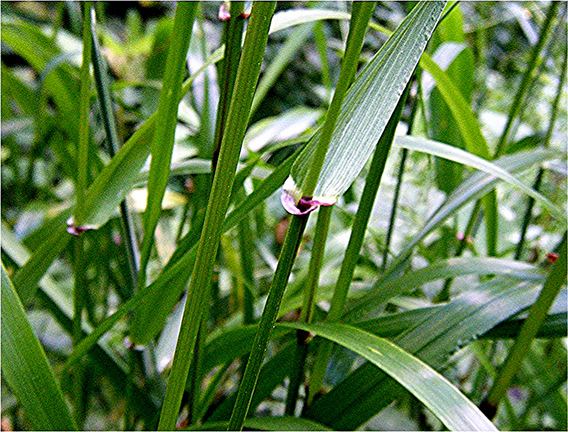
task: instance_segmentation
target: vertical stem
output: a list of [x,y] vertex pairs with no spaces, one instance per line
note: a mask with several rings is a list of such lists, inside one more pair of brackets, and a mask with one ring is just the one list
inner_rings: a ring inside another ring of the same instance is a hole
[[532,50],[528,65],[518,90],[511,106],[505,127],[498,142],[495,153],[494,158],[497,158],[505,153],[509,142],[513,124],[521,111],[524,101],[533,81],[534,72],[539,62],[540,55],[548,39],[557,10],[561,3],[553,1],[550,5],[543,25],[540,34],[539,40]]
[[[101,53],[96,30],[96,15],[95,8],[90,6],[90,24],[93,49],[92,54],[92,60],[99,104],[106,136],[107,152],[112,159],[119,150],[120,144],[116,124],[107,72],[107,66]],[[134,292],[137,288],[137,278],[139,270],[140,255],[132,218],[126,200],[120,202],[121,228],[128,263],[131,288],[130,292]],[[128,361],[128,379],[125,392],[126,402],[126,407],[124,415],[124,430],[130,430],[134,428],[134,419],[130,419],[132,415],[134,384],[137,356],[136,352],[130,350],[127,355]]]
[[155,126],[151,148],[151,160],[148,181],[148,197],[146,209],[144,213],[144,236],[141,249],[140,268],[138,279],[138,287],[143,288],[146,284],[146,270],[154,241],[154,233],[160,216],[162,199],[166,189],[173,147],[178,108],[187,51],[189,47],[196,10],[198,4],[194,2],[177,2],[172,33],[172,38],[167,57],[162,89],[160,93],[157,115],[160,119]]
[[224,219],[228,206],[242,143],[249,118],[252,101],[260,72],[260,68],[267,42],[270,24],[277,2],[254,2],[250,23],[246,34],[242,57],[240,61],[219,155],[218,166],[214,177],[202,232],[196,255],[196,259],[189,289],[171,372],[168,381],[165,398],[158,427],[161,430],[170,430],[174,428],[195,346],[203,312],[207,305],[207,298]]
[[[92,55],[93,68],[99,104],[106,136],[107,152],[112,159],[121,147],[117,131],[116,124],[107,72],[107,66],[101,52],[96,31],[96,18],[95,9],[91,6],[91,16],[90,23],[93,48]],[[130,277],[133,289],[135,289],[137,284],[137,274],[139,270],[139,266],[140,254],[131,216],[126,199],[120,205],[122,233],[125,240],[125,245],[130,271]]]
[[[88,169],[89,131],[90,121],[89,117],[90,109],[90,72],[91,36],[89,23],[90,17],[90,2],[84,3],[83,14],[82,43],[83,43],[82,60],[80,75],[81,84],[80,93],[80,121],[77,156],[78,160],[77,165],[78,169],[76,187],[76,214],[80,214],[84,204],[87,185]],[[75,348],[82,338],[82,312],[84,307],[86,291],[86,282],[83,238],[79,234],[74,243],[74,270],[75,280],[73,294],[74,313],[73,318],[73,345]],[[83,388],[84,380],[84,365],[81,363],[76,366],[74,381],[76,401],[76,410],[75,415],[77,424],[81,427],[84,421],[86,406],[86,402],[83,397],[85,393]]]
[[[291,270],[297,248],[308,217],[294,216],[290,224],[266,305],[263,313],[243,378],[241,382],[229,424],[229,430],[241,430],[245,421],[259,374],[263,356],[267,348],[268,340],[276,319],[280,304]],[[323,126],[322,131],[302,188],[305,196],[311,196],[314,192],[340,111],[345,94],[355,75],[362,46],[368,23],[375,7],[375,2],[354,2],[346,51],[342,64],[338,83]],[[286,260],[281,265],[281,260]]]
[[[300,317],[300,321],[310,323],[312,320],[322,264],[325,251],[325,246],[333,207],[320,207],[316,227],[311,257],[309,267],[308,279],[304,291],[304,299]],[[308,349],[306,338],[307,334],[305,331],[297,330],[297,339],[295,365],[292,372],[286,400],[286,414],[290,415],[294,414],[300,386],[304,376],[305,361]]]
[[228,430],[241,430],[249,409],[263,359],[271,332],[276,320],[282,297],[284,293],[308,218],[306,214],[305,216],[293,216],[288,229],[282,250],[280,254],[277,268],[273,279],[272,284],[253,344],[245,372],[238,391],[237,397],[230,420]]
[[[398,168],[397,175],[397,182],[395,188],[390,216],[389,217],[389,225],[387,231],[385,245],[382,260],[382,271],[385,272],[388,260],[388,255],[389,251],[395,224],[401,187],[408,153],[408,149],[403,149],[401,153],[401,157]],[[415,120],[419,105],[419,100],[421,93],[421,75],[419,70],[415,79],[417,84],[416,93],[413,99],[412,110],[409,116],[407,134],[412,135]]]

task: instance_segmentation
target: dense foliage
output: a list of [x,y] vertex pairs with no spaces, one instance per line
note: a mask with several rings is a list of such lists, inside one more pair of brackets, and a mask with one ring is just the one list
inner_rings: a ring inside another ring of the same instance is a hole
[[345,430],[567,430],[566,279],[567,8],[564,2],[66,2],[2,2],[2,124],[2,430],[170,430],[174,429]]

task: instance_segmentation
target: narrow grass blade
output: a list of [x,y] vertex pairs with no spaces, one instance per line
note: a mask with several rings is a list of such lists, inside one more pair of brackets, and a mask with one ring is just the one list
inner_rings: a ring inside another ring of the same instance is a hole
[[[438,369],[443,368],[450,355],[496,325],[521,311],[532,303],[538,294],[538,289],[534,285],[523,282],[515,284],[509,279],[495,278],[493,281],[473,288],[445,306],[436,315],[426,315],[422,321],[416,322],[409,330],[392,340],[400,347]],[[308,412],[308,417],[339,430],[352,430],[365,422],[401,395],[400,386],[370,364],[364,364],[336,386],[327,394],[316,400]]]
[[306,42],[312,31],[312,25],[304,25],[294,30],[290,35],[280,50],[278,55],[266,69],[259,83],[253,102],[251,113],[254,113],[270,89],[274,84],[290,62],[293,57]]
[[359,320],[370,312],[384,305],[395,296],[410,292],[431,281],[451,277],[457,277],[467,275],[501,275],[522,280],[542,280],[543,274],[538,268],[530,264],[509,260],[486,257],[470,257],[466,258],[453,258],[437,262],[429,266],[409,272],[399,277],[387,280],[379,279],[367,294],[354,302],[342,319],[349,321]]
[[422,402],[451,430],[461,431],[466,430],[488,431],[497,429],[470,400],[465,397],[460,391],[428,365],[388,340],[373,335],[357,328],[343,324],[333,323],[317,324],[295,323],[289,326],[308,331],[337,343],[360,355],[381,369],[403,386]]
[[173,149],[175,129],[177,124],[177,114],[185,66],[186,55],[188,50],[193,27],[193,23],[198,3],[194,2],[181,2],[177,4],[172,33],[172,38],[169,48],[162,88],[156,116],[161,120],[156,123],[151,148],[151,162],[148,180],[148,197],[146,209],[144,216],[144,237],[141,249],[139,284],[145,285],[146,278],[145,273],[153,242],[154,233],[161,211],[162,200],[164,195],[170,170],[171,157]]
[[526,194],[536,200],[544,207],[561,223],[566,227],[566,217],[565,212],[539,193],[522,182],[505,170],[489,161],[456,147],[423,138],[405,136],[401,136],[396,138],[397,145],[410,150],[420,151],[426,153],[478,169],[499,178],[504,181],[518,188]]
[[[329,313],[326,317],[326,321],[335,321],[339,319],[344,310],[350,286],[364,240],[371,214],[374,205],[395,133],[406,99],[409,87],[399,101],[376,147],[367,176],[357,212],[354,219],[344,258],[331,300]],[[308,405],[312,402],[315,395],[321,389],[332,347],[332,343],[324,342],[319,346],[310,378],[308,397]]]
[[74,422],[48,362],[44,352],[29,323],[22,305],[2,264],[1,272],[2,312],[1,328],[2,332],[1,346],[2,356],[2,375],[22,405],[28,419],[35,429],[42,430],[77,430]]
[[[479,198],[495,187],[499,179],[484,172],[479,172],[472,175],[462,182],[438,209],[435,210],[432,215],[421,230],[406,243],[404,248],[393,262],[388,267],[385,273],[385,276],[392,274],[398,270],[411,253],[413,248],[429,233],[437,227],[451,215],[461,208],[467,203],[474,199]],[[542,150],[537,150],[529,152],[520,153],[502,158],[492,162],[509,172],[512,173],[537,165],[547,160],[555,159],[557,156],[554,152]]]

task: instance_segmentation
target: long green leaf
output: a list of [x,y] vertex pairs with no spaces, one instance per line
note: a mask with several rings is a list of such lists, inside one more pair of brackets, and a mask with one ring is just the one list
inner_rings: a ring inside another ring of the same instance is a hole
[[480,258],[474,257],[466,258],[453,258],[439,262],[396,278],[386,280],[381,278],[375,283],[370,292],[359,299],[351,306],[343,318],[348,321],[359,320],[368,313],[383,305],[395,296],[410,292],[430,281],[451,277],[456,277],[470,274],[481,275],[501,275],[522,280],[542,280],[544,274],[536,267],[526,263],[510,260],[499,259],[488,257]]
[[1,273],[1,281],[2,317],[1,324],[2,336],[1,340],[2,370],[3,376],[23,407],[28,419],[36,430],[77,430],[74,422],[47,360],[45,353],[33,331],[17,294],[2,264]]
[[[499,179],[484,172],[479,172],[473,174],[463,181],[461,185],[452,192],[445,201],[432,215],[421,230],[406,243],[404,248],[390,265],[386,271],[387,276],[398,270],[418,243],[424,239],[424,237],[446,220],[449,216],[453,214],[467,203],[485,194],[490,190],[494,188]],[[555,159],[558,155],[553,152],[538,149],[534,151],[522,153],[518,153],[514,155],[501,158],[492,163],[511,173],[532,167],[547,160]]]
[[337,343],[360,355],[381,369],[396,380],[429,408],[449,429],[458,431],[469,430],[487,431],[496,430],[494,426],[471,401],[464,396],[460,391],[428,365],[391,342],[354,327],[345,324],[331,323],[311,324],[301,323],[294,323],[289,326],[308,331]]
[[162,202],[170,172],[171,157],[173,150],[179,100],[182,93],[182,83],[185,67],[185,61],[190,42],[198,2],[181,2],[177,4],[172,33],[172,38],[170,43],[161,93],[156,114],[160,121],[156,123],[151,148],[151,161],[148,182],[148,199],[143,221],[144,235],[141,252],[139,284],[144,285],[146,278],[145,274],[154,238],[154,234],[161,211]]

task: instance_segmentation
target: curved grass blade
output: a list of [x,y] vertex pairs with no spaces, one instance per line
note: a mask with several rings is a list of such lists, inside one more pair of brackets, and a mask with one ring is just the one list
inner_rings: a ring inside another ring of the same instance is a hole
[[2,310],[1,331],[2,375],[22,405],[29,420],[36,430],[77,430],[74,422],[42,348],[32,329],[18,296],[2,264],[1,271],[1,290]]
[[439,279],[469,275],[501,275],[522,280],[542,280],[544,275],[537,267],[523,262],[487,257],[469,257],[467,258],[453,258],[435,263],[431,265],[396,278],[387,280],[379,279],[372,288],[369,293],[354,302],[342,319],[348,321],[357,321],[370,312],[385,304],[394,297],[414,290],[428,282]]
[[566,217],[565,212],[539,193],[519,180],[504,169],[491,162],[459,148],[424,138],[408,136],[398,136],[396,140],[397,145],[406,149],[419,151],[449,160],[478,169],[499,178],[504,181],[518,188],[526,194],[536,200],[548,210],[561,223],[566,227]]
[[288,326],[305,330],[330,340],[360,355],[392,377],[428,407],[450,430],[489,431],[497,429],[470,400],[465,397],[460,391],[428,365],[390,341],[376,336],[357,328],[345,324],[333,323],[310,324],[302,323],[287,324]]
[[[432,215],[425,225],[405,246],[394,261],[390,264],[385,273],[385,278],[397,271],[411,253],[413,248],[428,234],[446,220],[449,216],[453,214],[473,199],[478,198],[494,188],[499,179],[484,172],[479,172],[473,174],[465,180],[461,184]],[[511,156],[507,156],[493,162],[494,164],[511,173],[523,170],[548,160],[557,158],[557,153],[540,149],[529,152],[519,153]]]
[[[524,282],[515,284],[510,278],[495,278],[494,280],[470,290],[443,307],[435,315],[427,315],[405,332],[392,340],[400,347],[438,369],[443,368],[450,355],[499,323],[520,312],[534,301],[538,292],[537,286]],[[368,420],[402,394],[400,386],[370,364],[365,364],[351,374],[328,393],[314,402],[307,414],[309,418],[319,421],[335,429],[352,430]]]
[[154,239],[154,233],[160,216],[162,201],[165,191],[170,171],[171,157],[172,156],[179,101],[181,95],[183,74],[185,69],[185,61],[190,42],[198,2],[179,2],[177,4],[171,42],[169,46],[162,88],[156,114],[160,121],[156,123],[151,148],[151,161],[148,182],[148,199],[143,221],[144,235],[141,251],[140,264],[139,285],[145,285],[146,277],[146,269]]

